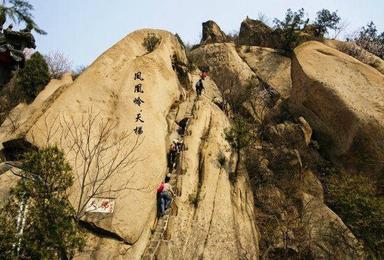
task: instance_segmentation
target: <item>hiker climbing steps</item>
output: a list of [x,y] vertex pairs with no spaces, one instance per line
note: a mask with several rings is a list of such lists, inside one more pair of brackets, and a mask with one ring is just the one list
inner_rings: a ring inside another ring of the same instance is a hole
[[[178,143],[175,139],[171,146],[167,172],[169,173],[167,178],[169,178],[168,182],[164,183],[170,185],[170,187],[176,187],[177,183],[178,176],[182,174],[181,169],[182,171],[181,165],[183,156],[183,152],[186,148],[184,144],[184,136],[192,134],[188,130],[188,126],[190,122],[190,119],[194,117],[196,107],[197,97],[192,100],[192,96],[189,97],[188,105],[186,111],[184,115],[185,123],[182,127],[183,129],[179,134],[181,139]],[[165,237],[172,208],[175,204],[173,199],[169,209],[165,209],[164,214],[158,218],[155,228],[153,232],[149,243],[143,255],[142,259],[149,260],[156,259],[156,255],[161,244],[161,243],[165,241],[164,238]],[[181,191],[177,190],[174,192],[178,195],[181,195]],[[172,151],[173,147],[177,150]],[[178,153],[174,154],[171,153]]]

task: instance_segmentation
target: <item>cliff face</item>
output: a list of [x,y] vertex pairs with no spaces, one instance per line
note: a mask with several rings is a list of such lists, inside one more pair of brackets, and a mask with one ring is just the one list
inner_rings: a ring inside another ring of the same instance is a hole
[[[351,164],[368,164],[367,158],[371,161],[382,161],[384,157],[383,151],[384,117],[384,76],[380,72],[369,66],[362,63],[351,57],[317,42],[307,42],[295,49],[295,56],[292,67],[293,89],[291,97],[292,110],[305,117],[316,131],[320,139],[330,143],[326,148],[331,155],[347,157]],[[380,172],[381,168],[375,169],[369,168]]]
[[[70,192],[70,200],[84,221],[93,225],[94,234],[89,234],[86,249],[76,257],[80,259],[137,259],[142,256],[151,239],[151,229],[155,228],[156,212],[156,189],[167,173],[167,152],[172,139],[177,138],[178,123],[194,106],[195,112],[189,123],[190,135],[185,137],[186,150],[180,162],[183,168],[174,184],[180,193],[173,203],[179,210],[172,213],[168,225],[168,233],[174,243],[162,245],[160,254],[167,258],[213,256],[219,251],[228,258],[237,259],[241,254],[255,258],[258,254],[258,236],[254,221],[252,195],[245,174],[236,185],[228,180],[236,159],[223,136],[224,129],[230,125],[225,114],[210,100],[204,97],[196,102],[192,86],[197,76],[181,74],[183,64],[188,64],[183,48],[172,34],[157,30],[140,30],[129,35],[99,57],[83,74],[73,82],[67,77],[59,81],[53,81],[30,106],[21,105],[12,113],[19,116],[13,120],[6,120],[0,130],[1,142],[17,139],[22,139],[39,147],[56,144],[64,150],[74,172],[75,183]],[[112,214],[86,213],[90,196],[101,198],[112,198],[115,206]],[[143,43],[150,32],[161,40],[153,52],[148,52]],[[96,175],[108,176],[111,168],[118,168],[97,191],[98,185],[87,185],[95,181]],[[219,96],[217,88],[213,82],[206,80],[207,94]],[[223,153],[226,163],[218,167],[218,153]],[[142,133],[133,131],[137,127],[142,127]],[[14,120],[18,126],[13,130]],[[141,89],[134,90],[141,83]],[[191,202],[194,195],[196,202]]]
[[[252,19],[242,23],[240,47],[231,42],[212,20],[204,24],[205,30],[201,44],[186,55],[185,49],[171,33],[159,30],[140,30],[132,33],[104,53],[73,82],[69,74],[59,80],[53,80],[30,105],[21,104],[15,108],[0,128],[1,151],[6,160],[14,160],[17,154],[33,146],[56,145],[63,149],[73,169],[75,183],[69,192],[71,201],[79,218],[89,232],[85,249],[76,255],[75,259],[135,259],[156,257],[162,259],[251,259],[304,258],[310,256],[316,259],[363,259],[361,243],[339,217],[326,204],[321,170],[318,166],[325,161],[319,149],[319,144],[331,158],[340,164],[362,160],[359,148],[364,147],[364,154],[376,160],[383,160],[383,76],[377,61],[374,69],[343,53],[317,42],[308,42],[296,48],[292,57],[283,56],[278,50],[252,45],[275,46],[274,42],[268,42],[270,29]],[[176,193],[171,210],[162,218],[157,217],[156,188],[168,175]],[[4,165],[0,165],[0,197],[3,202],[9,194],[9,188],[18,181]],[[169,169],[167,159],[169,147],[174,139],[184,140],[175,170]],[[188,66],[192,61],[196,66],[209,68],[209,77],[204,80],[205,92],[197,98],[193,87],[199,78],[199,71]],[[237,126],[240,118],[240,134],[235,141],[246,135],[248,143],[238,150],[226,133]],[[113,212],[106,213],[94,212],[92,199],[113,202]],[[143,42],[158,42],[150,52]]]

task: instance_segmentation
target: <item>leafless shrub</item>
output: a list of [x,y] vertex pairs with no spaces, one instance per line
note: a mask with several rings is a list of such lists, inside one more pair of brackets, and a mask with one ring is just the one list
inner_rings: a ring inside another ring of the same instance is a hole
[[83,65],[81,65],[77,67],[72,73],[73,80],[74,80],[80,76],[87,68],[87,66]]
[[237,31],[233,31],[228,33],[227,32],[227,36],[228,40],[233,42],[237,45],[238,44],[239,32]]
[[62,75],[67,72],[71,71],[72,62],[67,58],[65,56],[63,53],[56,51],[57,52],[52,52],[47,55],[44,56],[45,59],[48,65],[49,71],[52,78],[57,79],[61,78]]
[[[135,188],[130,185],[135,173],[129,171],[141,160],[134,154],[144,140],[139,135],[135,135],[133,131],[124,131],[118,134],[115,131],[118,125],[116,120],[102,118],[99,114],[95,114],[91,110],[79,119],[76,120],[72,117],[57,117],[50,123],[45,119],[45,141],[47,145],[51,143],[56,142],[59,147],[65,151],[68,161],[72,162],[73,172],[76,173],[75,183],[79,184],[79,194],[77,202],[75,206],[76,212],[76,217],[79,219],[85,215],[85,210],[88,203],[91,199],[99,197],[117,197],[119,193],[125,190],[144,190],[149,187]],[[127,181],[115,181],[120,178]]]
[[334,31],[333,35],[333,39],[338,39],[343,36],[341,35],[344,34],[349,26],[350,26],[350,23],[348,21],[344,20],[342,20],[338,25],[336,29],[332,30]]
[[262,22],[266,25],[271,26],[271,20],[266,14],[262,12],[258,12],[257,16],[257,20],[258,20]]

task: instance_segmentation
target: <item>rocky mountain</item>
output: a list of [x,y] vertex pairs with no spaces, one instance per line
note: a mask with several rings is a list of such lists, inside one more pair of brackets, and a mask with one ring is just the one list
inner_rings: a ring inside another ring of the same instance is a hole
[[[247,18],[241,25],[238,42],[232,42],[214,21],[204,23],[201,44],[188,51],[174,35],[166,31],[146,29],[133,32],[105,52],[74,81],[69,74],[59,80],[52,80],[30,105],[19,104],[0,127],[1,148],[4,160],[14,160],[25,150],[57,144],[63,150],[73,170],[75,183],[69,192],[71,202],[88,233],[86,246],[74,259],[265,259],[365,259],[364,240],[327,204],[329,194],[323,165],[329,165],[349,174],[362,172],[378,180],[382,179],[383,165],[384,155],[384,79],[379,58],[357,59],[345,53],[333,42],[306,41],[288,55],[280,50],[280,35],[261,22]],[[157,216],[156,188],[167,177],[177,193],[170,209],[164,217]],[[5,201],[11,188],[18,180],[7,167],[2,166],[0,189],[1,202]],[[169,148],[174,139],[183,140],[184,147],[178,156],[175,169],[169,169]],[[205,89],[202,96],[197,97],[194,88],[200,77],[199,68],[206,68],[209,76],[203,81]],[[91,209],[102,200],[112,204],[109,212]],[[153,42],[153,48],[148,48],[148,42]],[[240,134],[231,139],[231,133]]]

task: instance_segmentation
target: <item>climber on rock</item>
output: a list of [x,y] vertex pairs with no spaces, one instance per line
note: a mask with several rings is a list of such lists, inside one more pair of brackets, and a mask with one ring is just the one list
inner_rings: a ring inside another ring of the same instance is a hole
[[204,91],[203,79],[204,81],[208,74],[206,71],[203,71],[200,76],[200,79],[198,81],[195,86],[197,95],[198,97],[201,96],[203,89]]
[[178,152],[176,144],[172,143],[170,146],[168,154],[168,164],[169,172],[173,172],[172,171],[175,165]]
[[164,215],[166,210],[170,207],[172,201],[172,197],[176,196],[175,195],[173,191],[172,186],[166,181],[165,183],[163,182],[160,184],[157,190],[157,196],[159,200],[158,206],[160,203],[159,209],[160,217]]
[[178,128],[178,134],[182,136],[186,133],[185,132],[188,120],[190,119],[187,118],[182,119],[179,123],[178,121],[179,130]]
[[175,139],[173,140],[173,144],[176,149],[177,154],[178,154],[182,151],[183,147],[183,140]]

